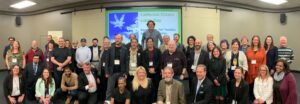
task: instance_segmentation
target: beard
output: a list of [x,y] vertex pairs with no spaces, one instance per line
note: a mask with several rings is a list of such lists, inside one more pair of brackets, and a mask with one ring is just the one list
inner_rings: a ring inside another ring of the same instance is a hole
[[172,80],[172,78],[165,78],[163,79],[167,82],[171,82]]

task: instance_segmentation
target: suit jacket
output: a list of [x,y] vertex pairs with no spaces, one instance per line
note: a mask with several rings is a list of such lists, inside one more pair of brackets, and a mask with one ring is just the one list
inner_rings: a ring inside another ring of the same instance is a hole
[[10,44],[8,45],[6,45],[3,52],[3,56],[4,60],[6,58],[7,50],[8,52],[11,47]]
[[[3,84],[4,88],[4,93],[6,99],[8,97],[6,96],[11,96],[13,88],[13,77],[12,75],[8,75],[5,79]],[[20,92],[20,96],[21,95],[25,93],[25,85],[26,81],[25,83],[24,78],[25,77],[19,76],[19,86],[20,90],[19,88]]]
[[[209,63],[210,59],[209,61],[209,56],[208,52],[204,51],[206,50],[201,49],[200,55],[198,59],[197,65],[202,64],[204,64],[207,68]],[[194,50],[190,50],[192,51],[188,51],[190,52],[188,56],[187,57],[187,68],[188,72],[192,72],[192,69],[191,68],[194,63],[195,50],[194,52]]]
[[[136,65],[139,66],[143,65],[142,64],[142,58],[143,60],[142,55],[142,51],[143,50],[139,49],[137,51],[137,57],[136,55],[137,61]],[[128,58],[127,57],[128,65],[128,69],[131,63],[129,63],[130,61],[130,50],[128,47],[128,56],[127,54]]]
[[[128,74],[128,60],[127,62],[128,58],[128,52],[127,48],[123,45],[122,44],[120,51],[120,66],[121,70],[120,68],[122,74]],[[110,47],[108,51],[109,51],[108,54],[109,52],[108,56],[108,60],[107,64],[109,64],[105,67],[107,67],[105,73],[112,75],[113,73],[114,67],[115,51],[115,45],[114,47]]]
[[212,101],[213,95],[212,91],[213,83],[206,77],[201,84],[197,92],[196,93],[197,88],[198,80],[196,77],[193,81],[194,84],[192,85],[196,85],[192,88],[194,88],[192,91],[192,103],[195,104],[210,104],[211,99]]
[[[160,69],[161,57],[161,52],[158,48],[154,48],[154,54],[153,59],[154,57],[153,62],[153,67],[155,68],[155,72],[158,74],[160,73]],[[147,49],[143,51],[142,56],[143,57],[142,60],[143,58],[142,63],[143,66],[146,70],[148,75],[149,73],[149,67],[150,69],[149,62],[150,62],[149,59],[149,50]]]
[[[89,91],[85,89],[85,86],[89,84],[89,82],[84,72],[82,72],[78,77],[78,90],[80,91],[87,92]],[[96,85],[97,88],[97,78],[96,71],[93,69],[91,69],[91,75],[92,73],[95,79]]]
[[[91,51],[91,58],[90,62],[94,61],[93,60],[93,46],[89,46],[89,47]],[[100,57],[101,50],[101,46],[98,46],[98,56]]]
[[98,72],[98,77],[103,76],[101,75],[105,75],[105,71],[107,67],[106,68],[108,61],[109,56],[108,58],[109,51],[107,50],[102,50],[99,52],[103,52],[102,55],[101,57],[100,55],[101,59],[100,57],[100,62],[98,68],[99,69],[101,70]]
[[36,82],[41,75],[42,73],[43,68],[44,70],[44,64],[42,63],[38,63],[38,66],[36,74],[34,74],[33,67],[33,63],[28,63],[25,67],[25,69],[23,73],[25,79],[26,85],[26,87],[34,87]]
[[235,85],[235,81],[236,83],[235,79],[231,81],[230,84],[229,95],[230,101],[234,100],[237,101],[237,104],[250,104],[249,101],[248,97],[249,91],[249,87],[246,81],[244,80],[241,81],[239,86],[238,86],[236,90]]
[[275,45],[272,49],[268,50],[268,51],[266,55],[266,59],[267,57],[266,62],[266,63],[269,69],[274,69],[275,65],[275,62],[278,58],[278,49]]
[[[184,87],[182,83],[174,79],[173,79],[171,91],[171,96],[170,103],[173,104],[186,104],[185,96]],[[166,82],[163,80],[161,80],[159,84],[159,86],[157,96],[157,101],[161,101],[165,102],[166,98]]]

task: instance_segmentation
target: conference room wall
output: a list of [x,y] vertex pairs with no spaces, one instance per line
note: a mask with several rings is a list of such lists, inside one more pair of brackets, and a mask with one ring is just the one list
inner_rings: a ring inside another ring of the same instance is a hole
[[287,24],[283,25],[280,22],[280,14],[278,13],[266,13],[247,10],[244,9],[228,8],[234,10],[231,12],[221,11],[220,17],[220,24],[221,28],[220,30],[221,38],[219,39],[225,39],[223,38],[229,39],[230,43],[234,37],[238,37],[239,38],[243,35],[247,36],[251,41],[252,36],[255,35],[259,35],[261,39],[262,45],[264,41],[264,40],[267,35],[271,35],[274,39],[275,45],[279,47],[279,38],[280,36],[285,35],[288,39],[288,47],[292,48],[294,51],[295,56],[294,61],[291,65],[291,68],[300,71],[300,62],[298,59],[300,58],[299,54],[300,54],[299,42],[300,12],[296,12],[286,13],[287,17]]
[[[218,43],[219,39],[220,27],[220,12],[213,9],[196,8],[190,7],[183,7],[182,10],[182,31],[183,37],[182,41],[185,45],[186,43],[186,39],[189,35],[193,35],[200,39],[202,39],[205,43],[206,41],[206,34],[210,33],[215,35],[215,39]],[[83,37],[87,38],[87,40],[91,40],[95,37],[99,39],[100,43],[101,46],[102,44],[102,37],[106,35],[105,32],[105,10],[104,8],[101,13],[100,9],[96,9],[94,10],[80,11],[75,14],[72,15],[72,32],[73,34],[72,39],[75,40],[79,40]],[[90,41],[89,44],[91,43]]]
[[15,24],[15,16],[0,15],[0,35],[1,39],[0,44],[0,69],[2,69],[6,68],[4,59],[2,54],[5,46],[8,44],[8,40],[7,42],[8,37],[13,36],[18,40],[19,40],[21,45],[22,51],[27,52],[28,50],[31,46],[31,41],[33,40],[37,40],[40,48],[44,49],[44,46],[46,42],[47,36],[48,31],[63,31],[63,37],[67,39],[72,39],[72,30],[71,32],[72,26],[71,27],[72,22],[71,18],[71,14],[65,14],[63,15],[59,14],[63,11],[57,11],[55,12],[51,12],[43,14],[31,16],[21,16],[22,21],[22,25],[18,27]]

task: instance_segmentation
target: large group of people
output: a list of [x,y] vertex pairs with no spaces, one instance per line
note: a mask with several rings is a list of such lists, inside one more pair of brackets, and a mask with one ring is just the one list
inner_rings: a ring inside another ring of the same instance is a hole
[[23,52],[19,41],[12,37],[8,38],[9,43],[5,48],[3,54],[9,74],[4,81],[5,96],[9,104],[20,104],[24,103],[25,99],[35,101],[40,104],[50,104],[60,99],[65,101],[66,104],[74,103],[77,104],[95,104],[98,102],[103,102],[113,104],[150,104],[154,103],[161,104],[263,104],[297,104],[297,90],[295,78],[289,67],[293,60],[293,50],[287,47],[287,39],[284,35],[280,37],[280,46],[276,48],[272,36],[267,36],[262,44],[260,37],[256,35],[253,36],[250,45],[248,37],[244,36],[240,39],[236,38],[232,39],[231,45],[227,39],[222,40],[218,46],[214,41],[212,33],[207,35],[207,43],[203,44],[201,39],[198,39],[193,36],[188,37],[186,47],[178,41],[181,36],[176,33],[171,41],[169,34],[162,35],[158,30],[154,29],[155,25],[154,21],[149,20],[147,24],[149,29],[143,33],[142,44],[139,44],[134,34],[130,35],[130,42],[126,44],[123,43],[123,38],[121,34],[115,34],[114,38],[115,42],[111,43],[108,37],[104,36],[102,40],[102,46],[99,46],[97,37],[91,40],[92,46],[87,46],[87,39],[83,38],[80,41],[80,47],[77,40],[72,41],[59,38],[57,44],[49,34],[44,51],[38,47],[36,40],[33,40],[31,47],[27,52]]

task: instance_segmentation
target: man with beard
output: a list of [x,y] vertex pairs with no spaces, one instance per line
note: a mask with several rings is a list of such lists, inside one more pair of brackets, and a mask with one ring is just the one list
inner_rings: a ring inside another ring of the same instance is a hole
[[[64,93],[67,94],[67,98],[65,102],[65,104],[70,104],[71,100],[77,97],[78,79],[78,77],[76,73],[72,72],[70,68],[69,67],[65,67],[67,68],[64,68],[64,74],[62,76],[61,88],[56,91],[60,94]],[[78,104],[79,103],[76,99],[76,101],[74,101],[74,104]]]
[[182,83],[178,81],[173,79],[174,73],[173,69],[170,67],[165,67],[163,71],[164,77],[164,79],[160,81],[157,96],[157,104],[186,104],[184,88]]
[[117,80],[120,76],[127,78],[128,72],[128,55],[128,49],[124,46],[126,45],[122,45],[122,40],[123,38],[121,34],[116,34],[115,37],[115,44],[110,47],[108,51],[108,58],[107,65],[105,69],[106,76],[108,79],[106,95],[106,100],[108,100],[111,98],[112,92],[115,86],[115,84]]
[[192,80],[196,78],[196,66],[200,64],[202,64],[206,66],[208,65],[209,59],[209,55],[202,47],[201,49],[202,41],[198,39],[195,40],[195,45],[194,50],[190,52],[190,54],[187,58],[187,69],[189,77],[189,81],[190,87],[192,90],[195,85],[192,85]]

